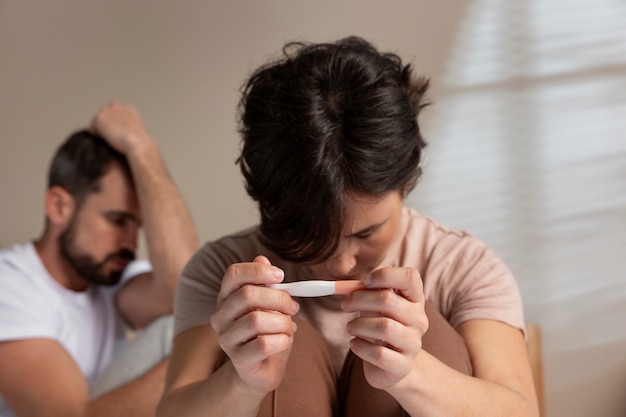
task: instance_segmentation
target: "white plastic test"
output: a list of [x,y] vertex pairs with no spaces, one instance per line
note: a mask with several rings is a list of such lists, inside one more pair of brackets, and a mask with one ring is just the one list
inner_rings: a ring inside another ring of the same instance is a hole
[[283,290],[289,293],[290,295],[300,297],[316,297],[340,294],[348,294],[356,290],[365,288],[362,282],[358,280],[332,281],[316,280],[311,280],[309,281],[302,281],[286,283],[272,284],[266,286],[270,288]]

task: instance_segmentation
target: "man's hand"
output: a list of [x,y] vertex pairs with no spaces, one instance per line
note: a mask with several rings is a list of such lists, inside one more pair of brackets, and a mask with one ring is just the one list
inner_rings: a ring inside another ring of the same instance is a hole
[[132,105],[116,102],[112,102],[98,111],[93,118],[89,129],[95,134],[103,138],[115,149],[124,155],[128,155],[144,146],[154,146],[152,139],[140,117],[137,111]]
[[153,267],[152,274],[136,278],[127,283],[117,294],[117,307],[127,322],[137,328],[143,327],[159,316],[172,313],[175,288],[184,266],[198,247],[198,241],[190,213],[178,189],[171,178],[160,151],[133,105],[113,102],[100,109],[93,118],[90,128],[93,133],[100,136],[119,152],[125,155],[130,167],[141,213],[149,259]]

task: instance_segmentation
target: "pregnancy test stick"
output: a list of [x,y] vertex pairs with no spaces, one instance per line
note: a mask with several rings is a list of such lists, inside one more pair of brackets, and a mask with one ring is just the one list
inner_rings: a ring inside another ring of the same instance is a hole
[[315,280],[308,281],[301,281],[288,283],[270,284],[266,286],[270,288],[284,290],[293,296],[304,297],[315,297],[342,294],[348,294],[356,290],[365,288],[362,282],[358,280],[332,281]]

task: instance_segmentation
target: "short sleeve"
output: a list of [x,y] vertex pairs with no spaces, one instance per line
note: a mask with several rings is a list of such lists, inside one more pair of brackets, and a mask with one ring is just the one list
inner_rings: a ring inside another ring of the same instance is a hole
[[52,294],[46,295],[30,280],[19,269],[8,263],[0,263],[0,324],[0,341],[34,338],[55,338],[56,321],[54,305],[59,301]]
[[456,327],[466,321],[474,319],[488,319],[504,322],[525,332],[522,299],[516,281],[511,271],[495,253],[481,241],[470,235],[464,238],[460,245],[464,248],[458,251],[444,273],[446,285],[451,291],[449,295],[451,301],[450,316],[450,323]]

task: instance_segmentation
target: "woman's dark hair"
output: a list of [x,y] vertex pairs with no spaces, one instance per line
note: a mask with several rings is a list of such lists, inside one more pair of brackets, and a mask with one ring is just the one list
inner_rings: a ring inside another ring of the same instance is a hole
[[77,205],[81,205],[88,194],[98,192],[100,188],[100,179],[108,170],[113,163],[118,163],[132,183],[132,177],[126,157],[114,149],[103,139],[85,130],[81,130],[72,134],[57,150],[50,165],[48,179],[48,187],[59,186],[65,189],[74,199]]
[[345,216],[345,196],[347,192],[375,197],[397,190],[405,195],[414,187],[421,172],[419,165],[422,150],[426,144],[420,133],[417,121],[429,80],[413,77],[410,65],[404,65],[396,54],[378,52],[374,46],[361,38],[349,37],[333,43],[310,44],[290,43],[285,46],[281,58],[256,70],[243,87],[239,109],[242,150],[238,162],[244,177],[248,194],[258,202],[261,216],[260,241],[284,259],[302,262],[316,262],[326,259],[334,253],[341,238]]

